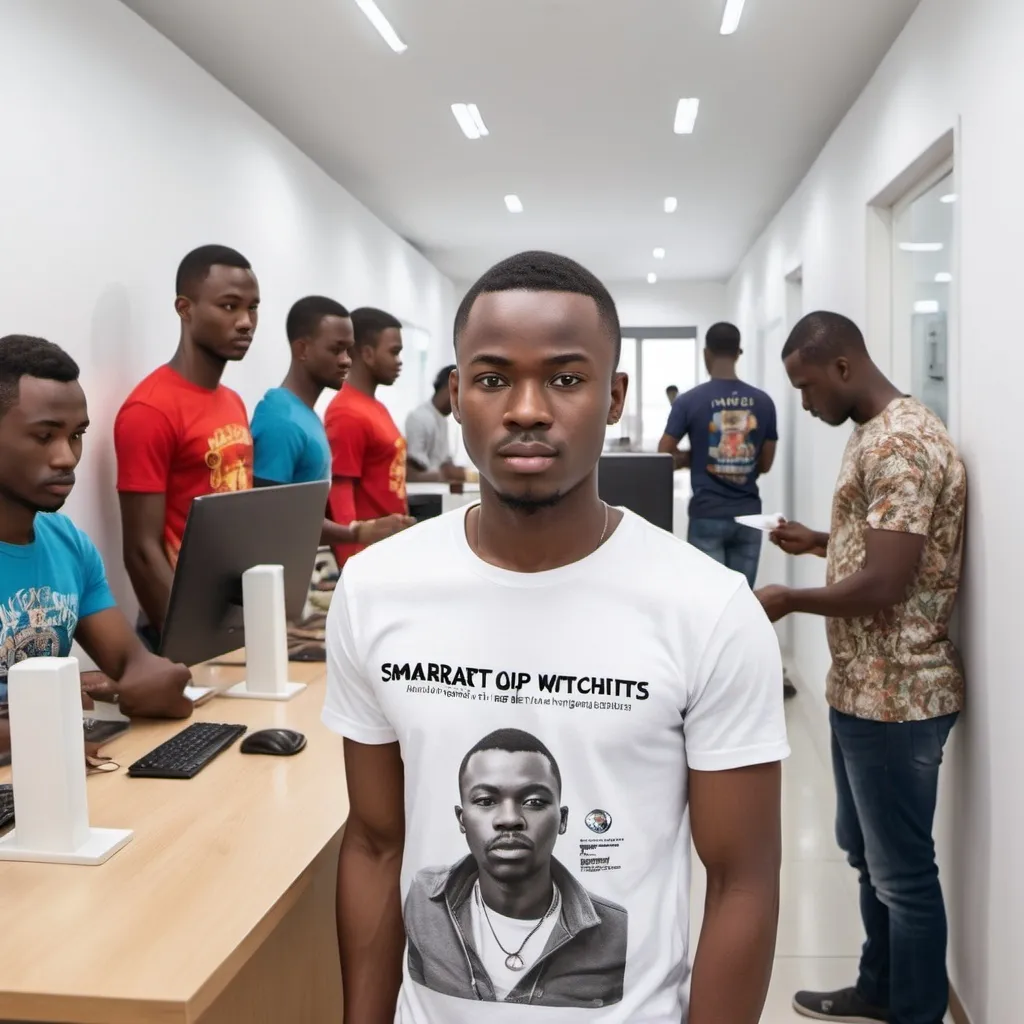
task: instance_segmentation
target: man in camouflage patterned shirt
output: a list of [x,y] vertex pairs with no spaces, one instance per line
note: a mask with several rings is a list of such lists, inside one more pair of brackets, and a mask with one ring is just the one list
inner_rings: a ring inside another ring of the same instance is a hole
[[827,559],[827,586],[815,589],[765,588],[757,594],[773,622],[793,612],[824,615],[832,659],[827,685],[837,797],[837,838],[860,875],[861,911],[867,936],[856,987],[832,993],[798,992],[793,1006],[803,1015],[825,1020],[886,1021],[896,1024],[941,1024],[949,1001],[946,962],[947,922],[932,838],[939,768],[945,743],[965,700],[961,660],[947,633],[961,574],[967,484],[964,466],[940,418],[915,399],[902,395],[871,361],[861,332],[849,319],[832,313],[812,313],[799,322],[782,351],[787,371],[808,412],[835,427],[851,420],[857,425],[847,445],[834,495],[831,532],[818,534],[797,523],[784,523],[770,538],[788,554],[814,553]]

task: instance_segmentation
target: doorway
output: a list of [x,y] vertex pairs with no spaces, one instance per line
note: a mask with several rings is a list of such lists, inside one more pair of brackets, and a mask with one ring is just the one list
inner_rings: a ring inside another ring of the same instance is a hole
[[629,375],[629,385],[624,413],[619,423],[608,427],[606,435],[606,449],[634,451],[655,451],[664,432],[670,409],[668,389],[672,385],[682,394],[696,386],[701,380],[698,363],[699,355],[696,327],[623,327],[622,332],[622,347],[619,370]]

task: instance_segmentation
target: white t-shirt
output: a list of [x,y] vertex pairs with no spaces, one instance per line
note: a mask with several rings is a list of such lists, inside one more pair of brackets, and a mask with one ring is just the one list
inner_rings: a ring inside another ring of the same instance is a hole
[[[687,1018],[690,844],[687,809],[687,768],[717,772],[788,757],[780,659],[777,637],[744,578],[628,511],[605,544],[584,560],[543,573],[512,573],[480,560],[467,544],[464,507],[368,548],[346,563],[327,622],[328,687],[323,719],[330,728],[360,744],[400,743],[406,779],[406,841],[401,883],[408,942],[398,1024],[559,1024],[583,1021],[605,1024],[679,1024]],[[500,1000],[508,978],[488,977],[493,951],[478,949],[472,895],[487,884],[490,908],[533,923],[556,887],[560,898],[555,922],[539,957],[530,945],[519,983]]]

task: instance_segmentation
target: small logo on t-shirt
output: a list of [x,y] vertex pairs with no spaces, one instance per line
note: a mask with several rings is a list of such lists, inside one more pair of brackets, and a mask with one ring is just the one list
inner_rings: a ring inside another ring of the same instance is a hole
[[585,821],[587,827],[597,834],[604,834],[610,829],[612,822],[611,815],[606,811],[599,809],[595,809],[586,816]]

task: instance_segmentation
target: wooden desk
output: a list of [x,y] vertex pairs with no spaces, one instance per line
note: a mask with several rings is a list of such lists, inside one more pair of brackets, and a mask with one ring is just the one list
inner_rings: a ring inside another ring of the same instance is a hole
[[[194,1024],[336,1024],[341,1018],[341,987],[334,919],[337,850],[348,809],[341,740],[320,723],[325,674],[323,665],[292,664],[291,678],[311,684],[289,703],[215,698],[196,710],[194,719],[247,724],[250,731],[271,726],[295,728],[309,737],[306,749],[292,758],[240,754],[238,741],[191,780],[131,779],[126,766],[188,723],[137,724],[103,749],[123,770],[88,777],[90,825],[135,829],[134,839],[102,867],[82,867],[0,862],[0,1020],[85,1024]],[[241,669],[205,666],[195,672],[197,685],[227,686],[241,678]]]

